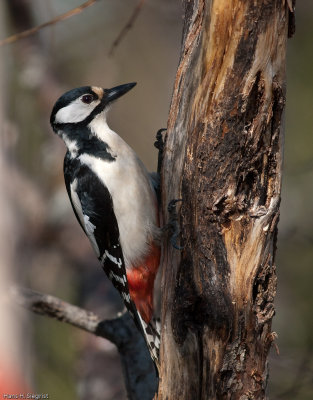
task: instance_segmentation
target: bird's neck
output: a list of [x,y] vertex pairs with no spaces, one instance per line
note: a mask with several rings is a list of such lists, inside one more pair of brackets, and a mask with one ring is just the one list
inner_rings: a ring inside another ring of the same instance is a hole
[[96,117],[89,123],[88,127],[92,135],[101,141],[107,143],[109,147],[114,151],[112,152],[118,152],[121,146],[125,146],[126,144],[122,138],[109,127],[106,120],[106,116],[101,113]]
[[[65,143],[71,158],[76,158],[83,154],[88,154],[93,156],[99,158],[103,159],[107,161],[113,161],[115,158],[114,150],[111,148],[110,144],[111,142],[109,132],[104,137],[102,128],[100,131],[98,126],[94,130],[93,126],[76,126],[71,124],[63,127],[58,133],[61,137]],[[108,126],[107,128],[108,132],[109,130]]]
[[137,159],[132,149],[119,135],[109,128],[105,116],[102,112],[92,120],[88,125],[76,124],[65,125],[58,133],[62,138],[66,145],[71,158],[75,158],[85,153],[108,161],[112,161],[120,155],[122,158],[130,160]]

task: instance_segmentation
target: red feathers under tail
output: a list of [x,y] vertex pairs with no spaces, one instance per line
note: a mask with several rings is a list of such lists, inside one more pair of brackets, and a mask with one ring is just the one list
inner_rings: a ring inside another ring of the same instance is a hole
[[150,252],[140,265],[127,270],[127,277],[130,295],[136,306],[143,320],[148,324],[152,318],[153,312],[153,290],[155,277],[160,263],[160,248],[154,245],[150,246]]

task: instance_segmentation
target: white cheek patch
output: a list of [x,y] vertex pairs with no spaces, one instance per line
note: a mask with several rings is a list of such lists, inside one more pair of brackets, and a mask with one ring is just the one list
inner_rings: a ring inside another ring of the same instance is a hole
[[100,100],[96,100],[89,104],[83,103],[80,98],[73,101],[68,105],[62,108],[56,113],[55,118],[55,123],[77,123],[82,121],[87,118],[100,102]]

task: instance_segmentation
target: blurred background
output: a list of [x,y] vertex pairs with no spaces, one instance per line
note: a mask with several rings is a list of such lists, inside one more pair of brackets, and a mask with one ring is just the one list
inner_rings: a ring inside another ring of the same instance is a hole
[[[63,180],[63,161],[65,147],[49,126],[50,112],[55,101],[64,91],[87,84],[108,87],[137,80],[138,85],[111,109],[109,124],[133,147],[150,170],[155,170],[157,154],[153,146],[155,132],[166,124],[181,42],[182,13],[180,0],[147,0],[132,28],[114,51],[113,55],[109,55],[112,44],[134,10],[138,0],[101,0],[78,15],[40,31],[35,35],[1,48],[0,81],[0,208],[1,212],[0,235],[0,315],[1,321],[0,340],[1,362],[26,387],[35,393],[48,393],[52,399],[99,399],[121,400],[126,398],[119,358],[115,347],[109,342],[48,318],[38,316],[12,305],[8,298],[10,282],[15,281],[24,286],[53,295],[97,313],[104,318],[113,317],[122,306],[118,296],[104,276],[89,243],[78,226],[68,200]],[[296,35],[288,41],[288,72],[284,176],[277,256],[278,290],[273,328],[278,334],[279,356],[273,347],[270,357],[270,399],[313,399],[313,271],[313,134],[313,3],[309,0],[298,1],[296,13]],[[47,21],[81,4],[83,0],[2,0],[0,4],[0,33],[2,38]]]

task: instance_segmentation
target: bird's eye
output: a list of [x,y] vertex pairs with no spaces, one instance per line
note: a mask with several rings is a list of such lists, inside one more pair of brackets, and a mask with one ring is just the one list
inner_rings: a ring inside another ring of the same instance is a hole
[[81,99],[82,102],[88,104],[90,104],[94,99],[94,97],[90,94],[85,94],[87,95],[83,95]]

